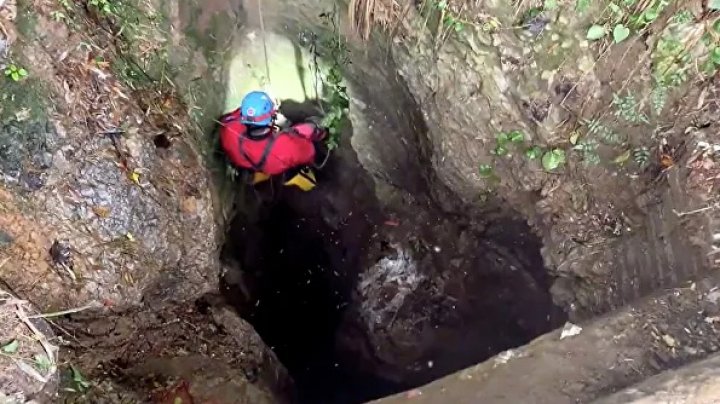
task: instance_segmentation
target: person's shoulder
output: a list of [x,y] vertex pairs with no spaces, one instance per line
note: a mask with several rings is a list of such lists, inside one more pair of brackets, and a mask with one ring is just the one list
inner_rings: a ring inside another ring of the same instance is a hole
[[226,121],[220,121],[220,129],[219,127],[221,133],[230,133],[239,135],[247,132],[248,129],[246,125],[242,123],[239,119],[230,119]]
[[241,124],[239,118],[240,120],[241,113],[239,108],[237,109],[229,112],[221,116],[219,120],[221,123],[228,124],[237,121],[237,123]]

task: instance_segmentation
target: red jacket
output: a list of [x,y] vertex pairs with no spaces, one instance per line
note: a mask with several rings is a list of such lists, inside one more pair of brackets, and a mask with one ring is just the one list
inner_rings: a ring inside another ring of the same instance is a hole
[[269,175],[277,175],[295,167],[312,164],[315,158],[316,151],[313,142],[322,140],[326,132],[313,123],[300,123],[283,130],[269,129],[267,135],[259,139],[255,139],[248,136],[248,127],[240,122],[240,111],[236,110],[221,117],[220,139],[223,150],[233,164],[241,168],[262,172]]

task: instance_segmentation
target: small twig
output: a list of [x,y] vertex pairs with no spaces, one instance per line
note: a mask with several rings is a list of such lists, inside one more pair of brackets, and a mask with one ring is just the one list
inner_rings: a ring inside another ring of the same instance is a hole
[[12,360],[16,365],[21,370],[33,378],[42,383],[47,383],[49,380],[38,372],[30,365],[22,361],[15,359]]
[[678,212],[677,210],[673,209],[673,213],[675,213],[677,217],[682,217],[699,213],[718,208],[720,205],[716,204],[714,205],[706,206],[706,207],[689,211],[687,212]]
[[41,318],[45,318],[58,317],[83,311],[97,307],[94,305],[87,305],[81,307],[55,312],[33,315],[27,317],[30,319]]
[[38,373],[33,374],[34,369],[28,365],[21,362],[16,362],[17,365],[24,371],[34,377],[40,376],[42,380],[39,378],[37,379],[43,382],[47,382],[51,376],[56,372],[57,368],[54,351],[56,350],[56,347],[49,343],[46,336],[38,330],[36,326],[31,322],[26,314],[22,305],[25,302],[21,300],[14,300],[13,303],[15,304],[16,308],[15,312],[17,316],[34,334],[39,343],[41,344],[50,362],[50,367],[48,370],[47,376],[43,377]]
[[10,41],[10,38],[6,29],[2,23],[1,21],[0,24],[0,32],[1,30],[7,40]]

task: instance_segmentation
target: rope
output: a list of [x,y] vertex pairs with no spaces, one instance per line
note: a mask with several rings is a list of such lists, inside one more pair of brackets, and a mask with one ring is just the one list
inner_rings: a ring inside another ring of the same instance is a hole
[[315,163],[313,163],[313,165],[316,169],[321,170],[322,170],[327,163],[331,154],[331,150],[329,149],[328,149],[324,159],[319,165]]
[[263,45],[265,66],[266,72],[267,83],[269,88],[271,83],[270,78],[269,62],[267,48],[266,37],[263,14],[262,9],[262,0],[257,0],[259,18],[262,38]]

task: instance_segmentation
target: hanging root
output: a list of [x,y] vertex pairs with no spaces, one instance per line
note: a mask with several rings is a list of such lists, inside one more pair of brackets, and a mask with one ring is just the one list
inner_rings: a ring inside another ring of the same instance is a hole
[[376,0],[351,0],[349,6],[349,19],[354,30],[358,34],[362,40],[368,40],[371,32],[374,21],[374,14],[377,3]]
[[350,0],[348,8],[348,17],[354,32],[364,41],[368,40],[374,26],[376,25],[388,30],[392,27],[397,26],[399,22],[406,16],[407,10],[414,2],[406,0],[408,4],[404,13],[400,3],[396,0]]

